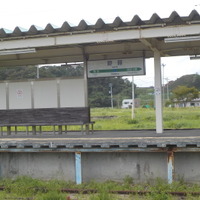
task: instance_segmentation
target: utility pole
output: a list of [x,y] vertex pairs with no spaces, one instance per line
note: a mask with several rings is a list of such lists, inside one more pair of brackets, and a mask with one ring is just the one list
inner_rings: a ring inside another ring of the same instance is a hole
[[36,77],[38,80],[40,76],[39,73],[39,65],[37,65],[36,68],[37,68]]
[[110,90],[109,91],[111,98],[111,107],[113,110],[113,96],[112,87],[112,83],[109,83]]
[[134,76],[132,76],[132,119],[136,118],[135,117],[135,111],[134,113],[135,105],[135,97],[134,84]]
[[164,68],[166,65],[167,64],[162,64],[163,70],[163,76],[162,80],[163,88],[163,108],[165,104],[165,91],[164,86],[165,88],[164,79],[165,81],[164,74]]
[[167,100],[169,100],[169,79],[167,78],[164,79],[167,81]]

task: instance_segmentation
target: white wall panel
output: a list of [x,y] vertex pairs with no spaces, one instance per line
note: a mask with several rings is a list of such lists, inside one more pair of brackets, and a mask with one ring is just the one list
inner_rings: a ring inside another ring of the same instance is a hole
[[9,83],[9,109],[20,109],[31,108],[31,82],[13,82]]
[[[86,106],[85,81],[83,78],[79,78],[75,79],[56,79],[24,81],[8,82],[0,82],[0,109],[15,109],[39,108],[46,108],[69,107],[82,107]],[[8,96],[6,95],[6,91],[8,91]],[[8,87],[5,86],[8,85]]]
[[43,80],[39,81],[35,81],[33,86],[34,96],[34,108],[51,108],[58,107],[57,104],[57,81],[55,80]]
[[0,86],[0,109],[6,109],[6,83],[1,83]]
[[66,79],[64,80],[60,80],[60,107],[84,107],[85,105],[84,83],[84,79]]

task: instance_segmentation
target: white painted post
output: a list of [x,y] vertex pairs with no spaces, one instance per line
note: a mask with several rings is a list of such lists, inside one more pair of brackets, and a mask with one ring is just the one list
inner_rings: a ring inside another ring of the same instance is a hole
[[89,103],[88,100],[88,79],[87,74],[88,68],[86,56],[84,56],[84,65],[83,63],[84,67],[84,86],[85,100],[85,105],[87,108]]
[[75,174],[76,178],[75,176],[76,180],[76,184],[81,184],[82,182],[82,173],[81,158],[81,152],[75,152]]
[[170,185],[173,181],[174,177],[174,153],[172,152],[168,152],[168,156],[167,171],[168,182]]
[[39,65],[37,65],[36,68],[37,68],[36,77],[38,80],[40,78],[39,69]]
[[136,118],[135,117],[135,97],[134,84],[134,76],[132,76],[132,119]]
[[160,53],[156,51],[154,53],[154,61],[155,79],[155,85],[154,90],[155,96],[155,100],[156,118],[156,133],[163,133],[163,115],[162,98],[162,84],[161,67],[161,62]]
[[112,83],[109,83],[110,90],[109,90],[111,101],[111,107],[113,110],[113,96]]

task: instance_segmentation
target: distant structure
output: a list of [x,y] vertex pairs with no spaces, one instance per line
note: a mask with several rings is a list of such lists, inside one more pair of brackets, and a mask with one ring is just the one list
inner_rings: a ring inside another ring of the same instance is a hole
[[[131,108],[132,106],[132,104],[133,100],[131,99],[125,99],[122,101],[122,105],[121,108],[124,109]],[[136,108],[140,107],[140,99],[134,99],[134,104]]]
[[179,108],[182,107],[200,107],[200,98],[196,99],[195,99],[189,102],[183,103],[185,102],[178,102],[176,103],[175,101],[174,106],[175,107]]

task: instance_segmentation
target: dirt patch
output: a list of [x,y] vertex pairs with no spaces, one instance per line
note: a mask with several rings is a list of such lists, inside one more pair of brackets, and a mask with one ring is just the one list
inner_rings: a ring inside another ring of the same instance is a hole
[[96,119],[108,119],[117,118],[117,116],[93,116],[95,117],[90,117],[95,120]]

